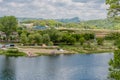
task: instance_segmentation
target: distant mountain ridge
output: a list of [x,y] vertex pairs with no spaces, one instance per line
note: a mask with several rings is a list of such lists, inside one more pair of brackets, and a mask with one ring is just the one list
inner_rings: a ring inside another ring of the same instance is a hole
[[[73,17],[73,18],[66,18],[66,19],[52,19],[52,20],[56,20],[56,21],[63,22],[63,23],[70,23],[73,22],[73,23],[77,23],[80,22],[80,19],[78,17]],[[44,18],[17,18],[18,19],[18,21],[26,21],[26,20],[47,20],[47,19],[44,19]],[[49,20],[49,19],[48,20]]]
[[67,19],[69,18],[65,19],[55,19],[58,21],[65,23],[71,23],[71,22],[75,23],[79,23],[80,21],[81,20],[77,17],[72,17],[74,18],[71,18]]
[[20,17],[16,18],[19,19],[17,20],[21,22],[22,21],[33,20],[45,20],[42,18],[18,18]]
[[50,19],[36,18],[18,18],[19,21],[23,21],[32,20],[53,20],[64,23],[72,23],[77,24],[74,26],[72,27],[76,28],[77,26],[76,25],[78,25],[78,27],[81,23],[83,26],[86,26],[90,28],[103,29],[120,29],[120,23],[114,21],[113,18],[107,19],[108,18],[104,19],[91,20],[83,21],[81,20],[77,17],[73,17],[73,18],[59,19]]

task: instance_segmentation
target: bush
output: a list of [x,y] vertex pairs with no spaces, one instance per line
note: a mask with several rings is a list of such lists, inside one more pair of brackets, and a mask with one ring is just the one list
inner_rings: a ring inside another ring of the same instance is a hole
[[62,37],[62,38],[61,42],[66,44],[71,45],[75,44],[76,40],[76,39],[69,34],[64,34]]
[[103,43],[104,39],[102,38],[97,38],[97,44],[99,45],[103,45]]
[[48,34],[44,34],[43,37],[43,43],[47,44],[47,46],[50,41],[50,36]]
[[79,39],[81,45],[83,45],[83,44],[85,41],[84,37],[83,37]]
[[120,50],[120,39],[119,37],[116,41],[115,39],[114,45],[116,45],[118,49],[119,48]]
[[92,33],[85,33],[84,35],[83,33],[83,38],[84,36],[85,40],[89,40],[94,39],[94,34]]
[[120,80],[120,57],[119,59],[120,53],[120,48],[119,50],[115,50],[114,54],[114,58],[110,60],[109,65],[111,66],[109,70],[110,72],[109,77],[113,79],[111,80]]
[[116,32],[112,33],[111,33],[106,36],[105,39],[110,40],[115,40],[119,38],[120,38],[120,33]]
[[54,43],[51,41],[48,43],[48,46],[53,46]]
[[18,49],[8,49],[7,52],[10,53],[18,53],[19,52]]

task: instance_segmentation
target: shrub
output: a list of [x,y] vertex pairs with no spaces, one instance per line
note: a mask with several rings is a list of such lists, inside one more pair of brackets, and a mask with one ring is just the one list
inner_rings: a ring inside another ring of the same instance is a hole
[[83,44],[85,41],[84,37],[81,37],[79,40],[81,45],[83,45]]
[[19,52],[18,49],[8,49],[7,52],[10,53],[18,53]]
[[102,38],[97,38],[97,44],[99,45],[103,45],[103,43],[104,39]]
[[84,36],[85,40],[89,40],[94,39],[94,34],[92,33],[85,33],[84,35],[83,33],[83,38]]
[[62,37],[62,38],[61,42],[67,44],[71,45],[75,44],[76,40],[76,39],[69,34],[64,34]]

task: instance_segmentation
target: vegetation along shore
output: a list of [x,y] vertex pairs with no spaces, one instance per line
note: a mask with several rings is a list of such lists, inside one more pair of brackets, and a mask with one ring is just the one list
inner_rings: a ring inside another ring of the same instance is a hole
[[[58,21],[52,20],[31,20],[23,21],[19,22],[16,17],[12,16],[5,16],[0,18],[0,34],[1,32],[0,40],[2,45],[9,44],[11,43],[15,45],[14,48],[14,49],[9,48],[5,46],[6,49],[2,49],[2,47],[1,46],[0,54],[18,56],[24,56],[29,55],[33,56],[55,54],[66,54],[85,53],[92,53],[109,52],[113,52],[117,47],[116,38],[117,40],[120,36],[120,31],[118,30],[112,30],[112,31],[109,29],[99,29],[94,28],[92,29],[81,22],[79,23],[63,23]],[[69,27],[73,25],[75,27],[71,28]],[[76,27],[77,25],[81,26],[80,28]],[[9,22],[6,22],[7,21]]]

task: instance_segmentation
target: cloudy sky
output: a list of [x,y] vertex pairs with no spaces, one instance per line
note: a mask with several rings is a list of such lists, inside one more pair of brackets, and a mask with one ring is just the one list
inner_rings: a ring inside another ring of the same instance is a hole
[[97,19],[106,18],[107,11],[106,10],[107,6],[105,4],[105,0],[0,0],[0,16],[9,15],[13,15],[17,17],[24,17],[41,18],[53,18],[51,19],[58,18],[66,18],[79,17],[79,18],[84,20],[93,19]]

